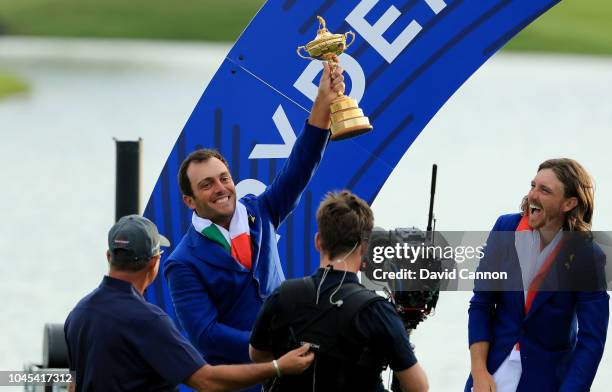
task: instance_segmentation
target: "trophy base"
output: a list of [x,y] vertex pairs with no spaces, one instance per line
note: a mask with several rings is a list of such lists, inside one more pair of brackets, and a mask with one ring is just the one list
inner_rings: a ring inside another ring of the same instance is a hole
[[332,132],[330,138],[333,141],[337,141],[350,138],[355,137],[368,132],[374,128],[368,123],[367,125],[357,125],[350,127],[334,131],[332,126]]
[[341,95],[333,101],[330,107],[331,113],[331,140],[335,141],[349,138],[357,136],[372,130],[373,128],[369,121],[368,117],[364,116],[362,110],[358,107],[357,102],[347,96]]

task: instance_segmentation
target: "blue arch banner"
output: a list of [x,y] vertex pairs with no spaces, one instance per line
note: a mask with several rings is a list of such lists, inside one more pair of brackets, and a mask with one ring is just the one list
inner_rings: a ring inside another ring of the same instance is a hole
[[[308,0],[269,0],[261,9],[232,48],[200,99],[170,153],[145,210],[145,215],[156,223],[173,244],[177,244],[191,222],[191,213],[183,203],[176,178],[181,161],[193,150],[203,147],[216,147],[227,158],[239,195],[261,192],[281,167],[308,115],[322,68],[320,62],[303,60],[296,55],[296,48],[315,38],[318,14],[324,17],[331,33],[354,31],[356,40],[340,58],[347,81],[347,94],[356,99],[374,126],[374,131],[356,138],[330,143],[320,166],[303,195],[297,208],[280,228],[279,249],[285,274],[288,278],[308,275],[319,263],[313,243],[315,226],[314,214],[321,198],[330,190],[349,188],[371,204],[396,165],[419,134],[442,106],[481,65],[519,31],[556,4],[560,0],[502,0],[480,1],[448,0]],[[161,273],[147,292],[147,298],[175,317],[164,278]]]

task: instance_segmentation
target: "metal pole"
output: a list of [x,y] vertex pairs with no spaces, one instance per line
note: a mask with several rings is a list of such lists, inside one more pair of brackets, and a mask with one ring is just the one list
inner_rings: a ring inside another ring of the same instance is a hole
[[119,220],[123,216],[140,213],[141,163],[141,154],[142,138],[135,141],[121,141],[114,139],[116,143],[116,186],[115,221]]

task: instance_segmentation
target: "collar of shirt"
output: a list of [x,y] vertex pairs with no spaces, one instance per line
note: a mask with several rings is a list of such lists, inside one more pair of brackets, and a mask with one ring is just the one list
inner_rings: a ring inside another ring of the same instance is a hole
[[541,249],[541,244],[540,233],[536,230],[531,231],[520,231],[515,233],[515,245],[521,270],[525,296],[528,288],[536,273],[561,240],[563,231],[560,229],[553,239],[545,248]]
[[[330,288],[330,287],[338,285],[342,280],[344,274],[344,270],[337,270],[332,268],[327,275],[324,280],[321,288],[321,292],[323,292]],[[353,272],[347,271],[344,280],[341,284],[350,283],[360,283],[357,274]],[[316,287],[321,281],[321,279],[326,268],[319,268],[313,276]]]
[[125,293],[129,293],[137,295],[140,299],[142,296],[130,282],[108,276],[104,276],[104,277],[99,287],[103,289],[106,288],[110,288],[125,292]]

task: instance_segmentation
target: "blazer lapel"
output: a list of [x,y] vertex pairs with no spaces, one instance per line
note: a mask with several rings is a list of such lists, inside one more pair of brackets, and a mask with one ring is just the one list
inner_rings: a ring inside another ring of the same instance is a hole
[[250,229],[250,235],[252,247],[252,270],[257,271],[259,256],[261,239],[262,225],[261,219],[251,210],[250,205],[245,203],[247,208],[249,229]]
[[529,312],[525,317],[528,318],[540,307],[556,292],[560,290],[559,275],[558,271],[565,263],[569,257],[567,247],[564,245],[555,259],[550,269],[546,275],[534,299]]
[[538,291],[534,299],[529,312],[526,316],[525,319],[527,319],[533,315],[538,309],[540,307],[555,293],[552,291]]
[[510,297],[515,309],[521,317],[525,317],[525,295],[522,280],[521,269],[516,248],[513,241],[508,247],[510,250],[507,259],[508,266],[506,267],[511,273],[510,275],[516,278],[510,283],[510,287],[507,288],[509,292],[508,295]]

